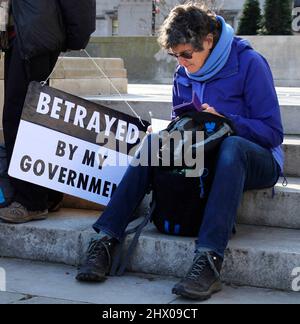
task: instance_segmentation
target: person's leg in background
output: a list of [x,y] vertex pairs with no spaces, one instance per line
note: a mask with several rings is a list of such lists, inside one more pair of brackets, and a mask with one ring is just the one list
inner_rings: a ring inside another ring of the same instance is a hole
[[244,191],[252,189],[259,189],[271,187],[275,185],[280,175],[280,168],[269,150],[263,148],[256,144],[238,136],[234,136],[225,139],[220,148],[216,167],[214,180],[209,197],[204,215],[203,222],[199,232],[199,236],[196,242],[196,253],[193,265],[184,279],[174,287],[173,293],[191,298],[202,299],[206,299],[210,297],[212,293],[219,291],[221,288],[220,275],[225,249],[226,249],[236,221],[237,213],[242,197]]
[[[96,281],[100,282],[104,280],[106,275],[109,273],[111,265],[111,257],[116,243],[121,241],[128,225],[133,219],[135,211],[148,191],[151,185],[152,175],[153,169],[150,165],[150,158],[146,166],[139,165],[137,166],[129,166],[123,178],[105,210],[101,216],[93,226],[94,230],[101,235],[91,241],[88,249],[85,262],[79,270],[76,279],[79,281]],[[145,138],[140,149],[134,158],[140,159],[143,154],[147,154],[147,157],[151,157],[151,139],[155,137],[152,135]]]
[[[10,162],[12,155],[26,95],[28,86],[31,81],[42,81],[46,79],[51,72],[58,58],[59,53],[51,53],[34,58],[29,61],[24,61],[21,57],[16,37],[12,43],[12,45],[6,55],[5,62],[5,94],[3,116],[3,124],[4,136],[7,154],[8,162]],[[10,178],[12,184],[16,192],[15,201],[11,206],[0,211],[0,218],[6,221],[10,221],[20,223],[36,218],[41,219],[46,217],[48,206],[48,195],[50,191],[51,201],[57,203],[62,199],[63,195],[49,190],[49,189],[34,185],[14,178]],[[10,216],[11,209],[18,210],[16,213],[14,210]],[[31,215],[25,215],[27,210]]]

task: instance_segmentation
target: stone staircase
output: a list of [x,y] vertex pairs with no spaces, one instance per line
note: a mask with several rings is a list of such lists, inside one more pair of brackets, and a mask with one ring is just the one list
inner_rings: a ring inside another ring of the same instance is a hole
[[[50,83],[51,86],[66,92],[80,96],[85,95],[109,95],[115,93],[115,91],[107,77],[111,80],[114,86],[123,94],[127,93],[128,80],[127,79],[127,71],[124,67],[124,61],[119,58],[94,58],[94,63],[90,58],[74,57],[63,57],[58,60],[56,67],[52,75]],[[96,68],[95,63],[99,66],[100,70]]]
[[[279,95],[286,135],[284,145],[286,156],[285,174],[288,180],[288,186],[282,186],[282,178],[278,183],[275,189],[276,195],[272,198],[272,189],[247,192],[239,210],[239,218],[238,232],[230,242],[226,255],[222,277],[225,282],[246,286],[251,286],[292,291],[292,283],[295,278],[292,273],[294,268],[300,268],[300,129],[297,124],[300,119],[300,89],[281,89],[277,89]],[[70,197],[66,197],[63,210],[50,216],[47,220],[20,225],[11,225],[0,223],[0,256],[62,263],[73,265],[79,264],[82,260],[89,241],[93,233],[91,226],[100,214],[101,206],[83,201]],[[139,241],[138,246],[129,266],[130,271],[172,276],[183,276],[193,259],[194,239],[173,237],[158,234],[151,224],[144,231]],[[131,104],[143,117],[147,117],[150,109],[156,118],[168,119],[170,104],[170,88],[161,86],[140,86],[128,89],[132,93],[144,93],[144,96],[126,95],[126,98]],[[116,109],[125,111],[124,104],[119,97],[89,97],[89,99],[103,103]],[[149,198],[147,196],[137,212],[142,215],[147,212]]]

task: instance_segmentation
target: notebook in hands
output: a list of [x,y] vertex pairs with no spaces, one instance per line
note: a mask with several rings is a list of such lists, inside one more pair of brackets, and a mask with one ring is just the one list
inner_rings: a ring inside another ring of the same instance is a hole
[[203,111],[202,104],[198,96],[195,92],[193,92],[192,101],[190,102],[181,104],[174,107],[173,108],[174,111],[176,116],[178,116],[184,113],[193,110],[197,110],[195,111],[201,112]]

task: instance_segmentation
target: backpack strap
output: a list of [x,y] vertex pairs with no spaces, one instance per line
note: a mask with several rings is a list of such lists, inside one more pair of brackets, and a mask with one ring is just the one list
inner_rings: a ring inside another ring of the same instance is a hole
[[[155,199],[153,199],[151,203],[150,209],[147,215],[140,224],[133,228],[125,232],[125,234],[122,240],[118,246],[115,254],[112,266],[110,273],[111,276],[119,276],[123,275],[136,247],[140,236],[143,229],[144,229],[151,219],[156,205]],[[126,252],[122,252],[125,244],[125,241],[127,236],[134,233],[135,234]]]

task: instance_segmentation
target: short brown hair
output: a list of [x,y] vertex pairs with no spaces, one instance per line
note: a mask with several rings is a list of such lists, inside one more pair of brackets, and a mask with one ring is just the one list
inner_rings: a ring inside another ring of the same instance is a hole
[[213,11],[202,5],[195,4],[190,2],[186,4],[177,6],[173,8],[161,27],[159,33],[158,41],[161,47],[167,49],[173,48],[182,44],[191,44],[195,50],[203,50],[203,40],[209,33],[213,34],[214,40],[214,45],[217,43],[220,35],[221,27],[216,15]]

